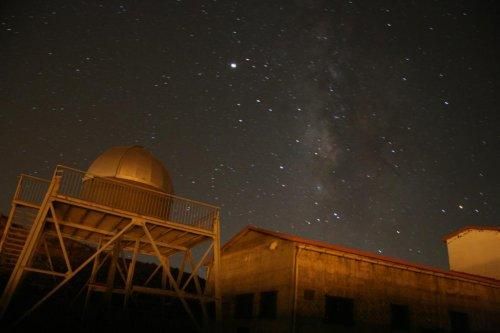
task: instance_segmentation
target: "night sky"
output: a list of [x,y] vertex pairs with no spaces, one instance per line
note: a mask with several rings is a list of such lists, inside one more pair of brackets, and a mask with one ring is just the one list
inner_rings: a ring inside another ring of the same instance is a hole
[[223,242],[249,224],[440,267],[448,267],[442,236],[466,225],[499,225],[499,72],[500,66],[499,7],[496,1],[322,1],[318,0],[218,1],[58,1],[1,1],[0,14],[0,211],[7,215],[19,173],[26,173],[49,178],[58,163],[85,170],[96,156],[113,145],[143,145],[165,163],[172,176],[176,194],[221,206]]

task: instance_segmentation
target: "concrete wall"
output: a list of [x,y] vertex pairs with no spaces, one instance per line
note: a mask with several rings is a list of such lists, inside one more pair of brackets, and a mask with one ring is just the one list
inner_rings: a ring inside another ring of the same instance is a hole
[[500,280],[500,231],[490,230],[467,230],[447,240],[450,270],[465,272],[493,278]]
[[[289,287],[292,283],[292,274],[294,251],[294,247],[292,242],[285,241],[250,231],[233,245],[224,249],[221,258],[221,287],[223,302],[223,324],[227,331],[248,330],[252,332],[266,332],[273,331],[273,333],[290,332],[290,318],[293,290]],[[258,319],[260,296],[260,292],[273,291],[278,291],[277,304],[277,320]],[[254,293],[253,319],[249,320],[244,319],[234,320],[235,296],[244,293]]]
[[[500,289],[458,279],[429,274],[415,269],[411,270],[373,260],[368,261],[362,257],[328,250],[310,248],[300,250],[297,258],[298,276],[297,309],[297,332],[321,332],[342,331],[342,327],[335,327],[324,323],[325,309],[325,295],[344,297],[354,299],[354,326],[347,331],[358,332],[390,331],[391,320],[390,303],[408,305],[410,310],[411,332],[437,332],[450,330],[449,310],[462,312],[468,314],[471,332],[495,332],[500,326]],[[314,299],[306,300],[303,293],[307,289],[315,291]]]

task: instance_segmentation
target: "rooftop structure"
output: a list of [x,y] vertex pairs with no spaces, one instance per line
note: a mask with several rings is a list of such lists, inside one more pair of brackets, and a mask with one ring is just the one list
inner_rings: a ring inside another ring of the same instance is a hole
[[443,238],[447,246],[450,270],[457,272],[462,272],[479,275],[496,279],[500,279],[500,227],[488,226],[468,226],[451,233]]

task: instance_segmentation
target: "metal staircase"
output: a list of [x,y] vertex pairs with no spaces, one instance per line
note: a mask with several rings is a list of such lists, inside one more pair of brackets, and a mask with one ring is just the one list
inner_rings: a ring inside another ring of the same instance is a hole
[[18,185],[9,217],[1,221],[0,226],[0,274],[10,275],[19,258],[35,220],[39,210],[40,204],[48,187],[48,181],[29,176],[22,175]]
[[[17,261],[25,243],[29,233],[29,231],[22,227],[17,225],[11,225],[2,246],[2,251],[0,255],[0,269],[2,273],[10,274],[14,267]],[[4,230],[2,230],[3,235]]]

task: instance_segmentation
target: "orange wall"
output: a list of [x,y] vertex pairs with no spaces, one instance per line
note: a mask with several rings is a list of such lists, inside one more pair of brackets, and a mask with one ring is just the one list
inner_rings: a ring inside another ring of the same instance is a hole
[[448,253],[450,269],[455,271],[459,271],[494,278],[500,280],[500,231],[488,230],[468,230],[447,240]]

